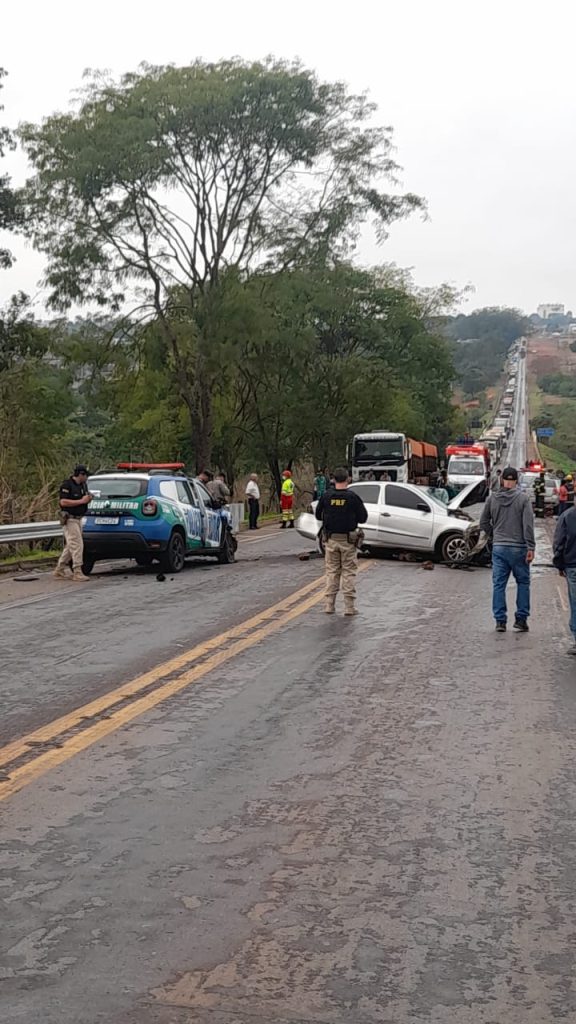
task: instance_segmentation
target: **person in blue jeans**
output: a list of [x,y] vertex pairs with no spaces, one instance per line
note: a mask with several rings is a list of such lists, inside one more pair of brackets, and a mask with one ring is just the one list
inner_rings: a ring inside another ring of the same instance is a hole
[[534,518],[531,501],[518,487],[518,471],[513,467],[507,467],[502,471],[500,489],[491,493],[482,512],[480,527],[492,540],[493,597],[492,607],[498,633],[506,631],[507,619],[506,588],[510,575],[514,576],[517,587],[515,620],[513,628],[521,632],[527,632],[530,612],[530,565],[533,560],[535,551]]
[[566,653],[576,656],[576,508],[572,505],[560,515],[556,526],[553,547],[553,563],[567,582],[570,610],[570,621],[569,626],[573,639],[573,644]]

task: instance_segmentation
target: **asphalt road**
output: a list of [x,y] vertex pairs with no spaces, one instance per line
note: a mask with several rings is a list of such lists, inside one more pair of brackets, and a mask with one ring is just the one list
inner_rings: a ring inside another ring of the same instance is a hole
[[321,610],[320,561],[297,559],[311,547],[296,535],[271,529],[241,539],[239,561],[231,568],[199,563],[159,584],[154,572],[116,568],[79,587],[45,578],[36,583],[0,583],[2,728],[0,755],[0,1019],[3,1024],[543,1024],[576,1019],[573,976],[576,815],[573,739],[576,726],[576,667],[566,655],[565,594],[549,562],[548,524],[538,524],[539,555],[533,578],[534,614],[529,635],[495,635],[490,614],[490,574],[376,559],[363,561],[359,582],[359,618],[325,617]]
[[514,433],[510,442],[508,450],[502,461],[502,465],[511,465],[519,468],[525,465],[528,458],[535,454],[529,430],[528,417],[528,395],[526,377],[526,358],[517,360],[517,381],[513,417]]

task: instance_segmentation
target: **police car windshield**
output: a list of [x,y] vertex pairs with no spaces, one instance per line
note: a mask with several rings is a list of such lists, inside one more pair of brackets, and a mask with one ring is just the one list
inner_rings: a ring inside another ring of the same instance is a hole
[[133,498],[138,497],[147,493],[148,483],[148,479],[125,477],[114,477],[96,476],[88,479],[88,490],[97,498]]

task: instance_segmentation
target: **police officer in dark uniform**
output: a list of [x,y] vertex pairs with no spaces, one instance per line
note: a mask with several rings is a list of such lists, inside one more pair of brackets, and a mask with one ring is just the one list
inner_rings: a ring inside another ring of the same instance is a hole
[[325,546],[325,567],[326,571],[325,610],[326,614],[333,614],[335,610],[335,601],[341,584],[344,597],[345,615],[349,616],[356,615],[355,600],[356,593],[355,580],[358,566],[357,553],[361,538],[361,533],[358,529],[359,525],[366,522],[368,515],[365,505],[357,493],[348,489],[349,474],[346,468],[339,468],[334,471],[334,486],[321,497],[316,508],[315,516],[323,523]]
[[545,515],[545,501],[546,489],[545,476],[544,472],[541,472],[537,480],[534,482],[533,489],[535,497],[536,518],[543,518]]
[[62,483],[59,493],[60,515],[64,535],[65,545],[61,556],[54,571],[54,577],[62,579],[70,579],[76,582],[88,582],[88,577],[82,572],[83,552],[82,519],[86,514],[87,506],[92,499],[92,495],[88,492],[87,484],[88,470],[84,465],[77,465],[72,475]]

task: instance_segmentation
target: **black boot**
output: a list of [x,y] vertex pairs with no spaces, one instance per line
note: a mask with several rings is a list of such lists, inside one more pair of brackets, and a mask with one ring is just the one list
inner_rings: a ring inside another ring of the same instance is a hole
[[294,521],[290,521],[288,525],[289,527],[290,528],[294,528],[295,524]]
[[286,523],[284,520],[280,525],[280,529],[285,529],[286,527]]

